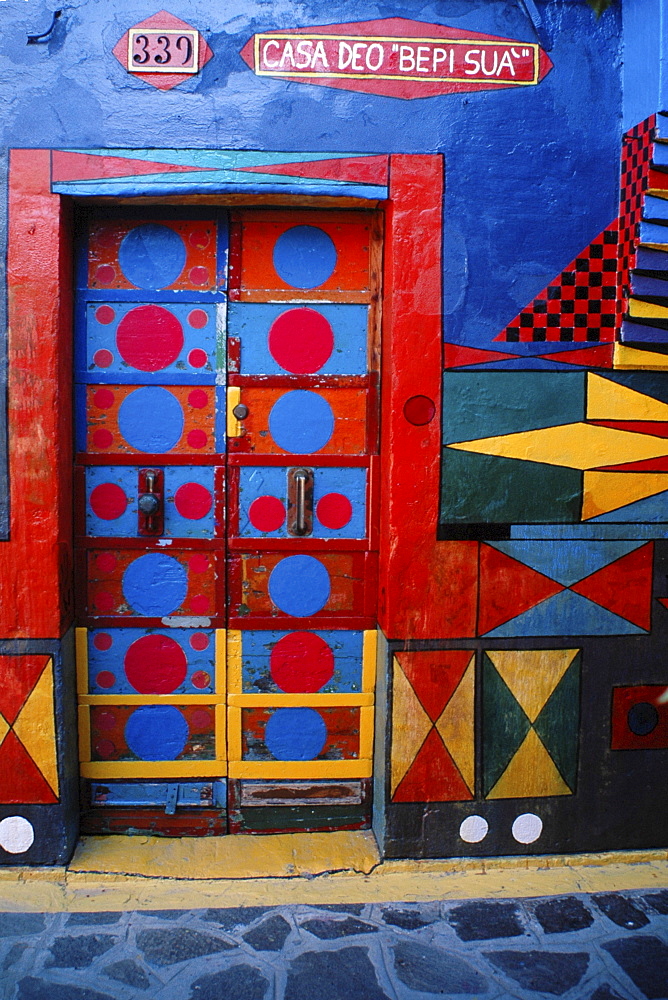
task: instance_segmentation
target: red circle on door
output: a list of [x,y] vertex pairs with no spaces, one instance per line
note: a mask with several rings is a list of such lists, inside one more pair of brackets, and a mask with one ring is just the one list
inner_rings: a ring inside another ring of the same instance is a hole
[[327,361],[331,355],[334,345],[334,336],[330,323],[322,314],[311,308],[303,307],[288,310],[280,314],[271,325],[268,338],[269,351],[276,362],[284,369],[295,374],[304,374],[317,372]]
[[137,639],[129,646],[124,659],[125,673],[130,684],[141,694],[170,694],[185,680],[187,669],[187,657],[180,645],[172,638],[158,634],[150,634]]
[[290,633],[279,640],[272,649],[270,656],[270,670],[272,678],[280,689],[287,693],[310,693],[317,692],[332,678],[334,671],[334,655],[329,645],[319,636],[311,632],[302,631]]
[[342,529],[350,521],[353,513],[352,506],[348,498],[343,494],[331,492],[325,495],[318,502],[316,508],[316,517],[325,528],[332,530]]
[[285,520],[286,514],[284,504],[277,497],[267,495],[256,498],[249,507],[249,518],[253,527],[262,532],[274,531],[281,527]]
[[89,500],[92,511],[99,518],[105,520],[113,520],[119,518],[127,508],[128,501],[124,490],[115,483],[103,483],[96,486],[91,492]]
[[157,305],[145,305],[132,308],[121,320],[116,331],[116,341],[119,352],[126,363],[137,370],[153,372],[163,369],[174,362],[178,357],[184,345],[183,329],[177,317],[169,310]]

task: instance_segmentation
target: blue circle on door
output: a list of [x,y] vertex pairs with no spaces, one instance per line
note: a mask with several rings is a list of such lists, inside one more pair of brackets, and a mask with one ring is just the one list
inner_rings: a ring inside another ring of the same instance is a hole
[[276,607],[285,613],[297,617],[305,617],[320,611],[328,601],[330,594],[330,579],[328,571],[321,561],[314,557],[306,555],[295,555],[284,558],[277,563],[270,575],[268,584],[269,596]]
[[336,247],[328,234],[318,227],[303,225],[289,228],[279,236],[273,249],[273,264],[278,275],[288,285],[302,289],[310,289],[318,287],[328,280],[335,268],[337,259]]
[[321,714],[312,708],[283,708],[275,711],[270,717],[265,728],[265,742],[268,749],[276,759],[288,761],[303,761],[315,759],[322,750],[327,740],[327,729]]
[[124,275],[129,282],[142,289],[162,289],[174,283],[180,275],[186,262],[187,253],[183,240],[179,234],[169,227],[153,223],[147,223],[132,229],[122,240],[119,250],[119,263]]
[[175,760],[183,751],[189,738],[188,723],[180,711],[175,706],[155,705],[147,705],[139,708],[131,714],[126,723],[124,733],[126,742],[130,750],[140,759],[148,761]]
[[184,422],[184,414],[181,404],[171,392],[162,387],[148,386],[134,390],[122,401],[118,415],[118,423],[121,434],[129,445],[139,451],[151,453],[165,453],[177,444],[183,432]]
[[285,450],[294,454],[308,454],[319,451],[328,443],[333,433],[335,418],[329,402],[316,392],[305,390],[293,390],[279,397],[269,413],[269,429],[272,437],[277,445]]
[[122,579],[122,589],[124,598],[137,614],[148,617],[159,617],[168,616],[181,606],[186,597],[188,589],[188,578],[186,569],[178,560],[163,553],[147,553],[136,559],[127,566]]

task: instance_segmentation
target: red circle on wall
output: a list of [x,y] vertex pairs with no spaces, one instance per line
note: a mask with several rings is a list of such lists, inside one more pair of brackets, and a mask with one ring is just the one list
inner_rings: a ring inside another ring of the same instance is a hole
[[202,409],[207,405],[208,399],[207,393],[202,389],[195,389],[190,392],[188,396],[188,402],[190,406],[196,409]]
[[191,648],[197,651],[202,651],[208,648],[209,644],[209,637],[204,633],[198,632],[191,636],[189,641]]
[[130,684],[141,694],[170,694],[184,681],[187,673],[187,657],[181,646],[173,638],[159,634],[150,634],[139,638],[130,645],[125,655],[124,662],[125,673]]
[[280,314],[272,324],[269,331],[268,342],[269,351],[276,362],[284,369],[295,374],[315,373],[324,365],[331,355],[334,345],[334,335],[330,324],[322,314],[311,308],[303,307],[288,310]]
[[200,449],[206,446],[208,438],[205,432],[200,429],[192,429],[187,436],[187,442],[189,446],[196,449]]
[[157,305],[152,304],[133,307],[119,322],[116,333],[116,343],[123,360],[135,369],[148,372],[158,371],[173,363],[178,357],[184,345],[184,337],[181,324],[175,315],[167,309]]
[[93,361],[96,366],[100,368],[108,368],[114,361],[113,355],[108,349],[98,349],[93,356]]
[[105,651],[111,648],[113,641],[112,636],[107,633],[97,633],[92,641],[95,648],[101,651]]
[[96,516],[104,520],[114,520],[121,516],[127,508],[128,501],[125,493],[121,487],[113,483],[103,483],[96,486],[91,492],[89,500],[91,508]]
[[288,693],[312,693],[318,691],[332,678],[334,671],[334,656],[330,647],[322,638],[311,632],[302,631],[289,633],[276,643],[270,654],[270,671],[273,679],[279,688]]
[[249,507],[249,518],[252,524],[258,531],[267,532],[276,530],[281,527],[285,520],[286,512],[283,502],[274,496],[267,495],[256,498]]
[[324,527],[333,530],[342,528],[349,523],[353,513],[352,506],[348,498],[342,494],[333,492],[325,495],[318,501],[316,508],[316,517]]
[[204,309],[192,309],[188,315],[188,322],[191,327],[195,329],[202,329],[207,325],[209,316]]
[[435,403],[430,398],[423,395],[417,395],[408,399],[404,405],[403,411],[406,420],[413,425],[419,426],[428,424],[434,417],[436,410]]
[[195,482],[190,482],[179,487],[174,496],[176,510],[181,516],[188,519],[197,520],[206,516],[211,510],[213,503],[213,497],[210,491],[200,484]]
[[100,324],[107,325],[114,321],[116,314],[114,309],[107,305],[100,305],[95,312],[95,318]]
[[114,400],[115,399],[114,394],[111,390],[104,388],[96,390],[93,396],[93,404],[100,409],[107,409],[113,406]]

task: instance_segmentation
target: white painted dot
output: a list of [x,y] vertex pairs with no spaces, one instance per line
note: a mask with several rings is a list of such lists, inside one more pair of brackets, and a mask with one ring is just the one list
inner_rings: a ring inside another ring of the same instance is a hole
[[0,821],[0,847],[10,854],[20,854],[28,850],[34,842],[34,830],[32,824],[22,816],[10,816]]
[[543,825],[542,821],[537,815],[530,813],[525,813],[517,817],[513,823],[512,828],[512,835],[517,842],[524,844],[528,844],[532,843],[538,839],[542,833]]
[[471,815],[462,821],[459,831],[460,838],[467,843],[479,843],[484,839],[488,832],[489,826],[487,822],[483,817],[476,815]]

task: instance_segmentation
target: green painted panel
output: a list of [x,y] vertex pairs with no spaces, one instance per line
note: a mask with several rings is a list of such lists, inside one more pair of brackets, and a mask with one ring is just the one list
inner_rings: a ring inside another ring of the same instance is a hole
[[529,731],[530,725],[527,715],[518,703],[486,654],[483,654],[483,792],[486,796],[496,783]]
[[578,653],[572,664],[566,672],[534,723],[534,728],[541,738],[570,789],[575,791],[577,773],[578,751],[580,681],[581,667],[581,654]]

